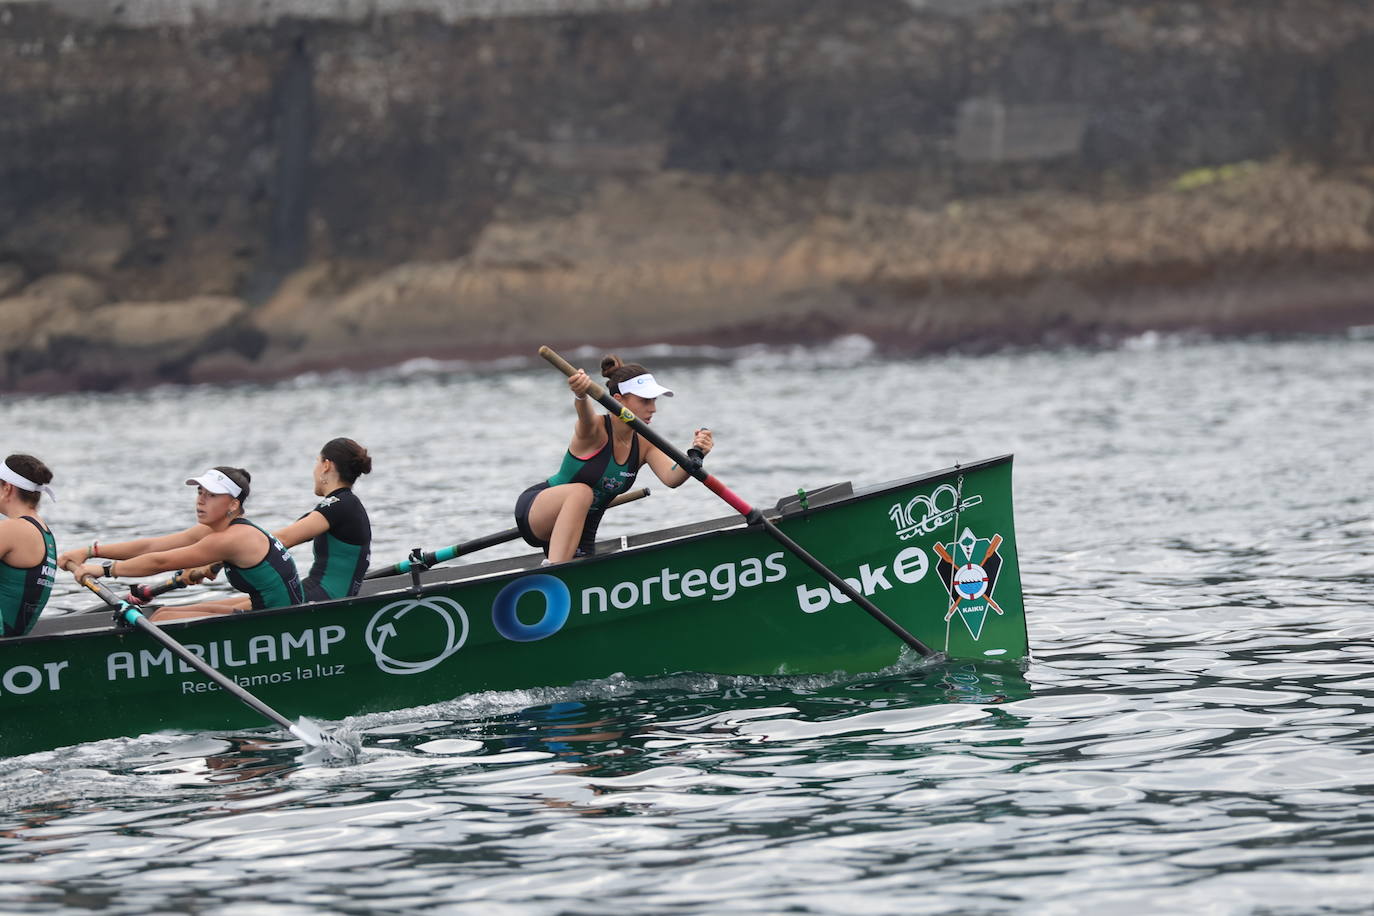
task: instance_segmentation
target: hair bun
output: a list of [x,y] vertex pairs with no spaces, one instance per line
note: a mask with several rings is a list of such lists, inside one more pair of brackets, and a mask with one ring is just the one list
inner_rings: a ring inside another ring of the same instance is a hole
[[320,451],[320,458],[333,462],[342,482],[351,486],[359,475],[370,473],[372,469],[372,459],[366,448],[350,438],[338,437],[327,442]]
[[624,365],[623,360],[615,354],[607,354],[601,361],[601,372],[604,377],[609,377],[611,372]]

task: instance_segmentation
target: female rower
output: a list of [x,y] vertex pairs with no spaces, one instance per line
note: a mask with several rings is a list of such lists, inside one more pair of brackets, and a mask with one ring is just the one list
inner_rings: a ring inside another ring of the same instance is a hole
[[[369,515],[351,488],[359,476],[370,472],[373,463],[366,449],[351,438],[334,438],[321,449],[313,471],[314,494],[324,498],[310,511],[291,524],[273,534],[287,549],[313,539],[314,560],[308,576],[302,583],[306,601],[323,601],[356,595],[369,566],[371,534]],[[210,566],[186,571],[185,579],[191,585],[217,574]]]
[[[655,446],[642,438],[627,424],[596,413],[586,395],[593,382],[580,369],[567,380],[574,397],[577,419],[570,445],[557,474],[528,488],[518,499],[515,510],[516,524],[527,543],[543,549],[550,563],[558,563],[592,553],[598,525],[607,505],[618,495],[630,489],[640,468],[647,463],[664,484],[675,489],[691,475]],[[601,368],[609,393],[644,423],[650,423],[656,411],[656,399],[661,396],[672,397],[674,392],[660,385],[642,364],[626,364],[611,354],[602,359]],[[711,431],[697,428],[691,447],[708,454],[714,445]]]
[[41,460],[29,455],[13,454],[0,463],[0,513],[7,517],[0,524],[0,637],[24,635],[30,631],[46,604],[52,589],[57,568],[57,555],[53,535],[37,512],[41,492],[53,496],[48,484],[52,479],[52,473]]
[[[284,546],[266,531],[243,517],[243,505],[249,496],[251,477],[245,469],[219,466],[185,482],[196,487],[196,525],[178,533],[105,545],[98,543],[64,552],[59,558],[60,567],[70,570],[78,581],[86,576],[137,577],[220,562],[228,571],[229,582],[247,597],[228,601],[159,609],[151,619],[161,621],[230,613],[248,608],[265,609],[300,603],[305,599],[294,561]],[[99,565],[87,563],[92,557],[107,561]]]

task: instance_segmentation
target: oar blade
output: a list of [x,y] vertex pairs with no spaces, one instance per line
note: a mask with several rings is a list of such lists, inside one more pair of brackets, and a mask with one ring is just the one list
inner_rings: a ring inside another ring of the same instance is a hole
[[326,730],[314,721],[302,716],[289,729],[290,733],[303,742],[311,749],[320,751],[328,758],[347,762],[357,759],[361,751],[361,740],[357,734],[348,729],[334,729]]

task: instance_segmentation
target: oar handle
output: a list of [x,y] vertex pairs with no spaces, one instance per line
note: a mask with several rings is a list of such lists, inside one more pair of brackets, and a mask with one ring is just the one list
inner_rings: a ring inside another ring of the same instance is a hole
[[[694,461],[641,421],[626,407],[611,396],[600,386],[594,383],[588,391],[598,402],[721,498],[744,517],[750,524],[759,526],[834,587],[922,656],[935,655],[934,651],[886,614],[841,577],[828,568],[770,521],[758,510],[738,496],[715,477],[704,470],[699,461]],[[539,355],[569,377],[576,373],[576,369],[548,346],[540,346]]]
[[649,496],[651,492],[649,488],[642,488],[620,494],[612,499],[606,508],[611,508],[623,505]]
[[[175,572],[169,578],[154,584],[139,583],[130,587],[130,595],[139,601],[144,603],[170,591],[190,586],[185,577],[186,570],[182,569]],[[216,575],[223,569],[223,563],[216,562],[210,567],[212,575]]]
[[[578,370],[564,359],[556,352],[547,346],[540,346],[539,355],[561,371],[567,377],[573,376]],[[603,386],[593,380],[589,389],[589,394],[595,399],[599,401],[607,394]]]

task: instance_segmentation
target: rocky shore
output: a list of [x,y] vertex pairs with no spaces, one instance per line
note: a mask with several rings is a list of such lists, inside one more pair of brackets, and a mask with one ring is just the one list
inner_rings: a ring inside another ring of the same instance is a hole
[[379,366],[416,356],[487,357],[583,343],[620,347],[655,342],[813,341],[858,331],[895,353],[1108,340],[1149,330],[1233,333],[1331,330],[1374,323],[1374,9],[1338,2],[1184,3],[1173,0],[825,3],[796,0],[484,4],[451,2],[281,3],[271,16],[241,3],[183,0],[138,5],[138,21],[106,5],[67,0],[0,4],[0,60],[15,77],[0,88],[0,390],[31,391],[280,377],[311,369]]

